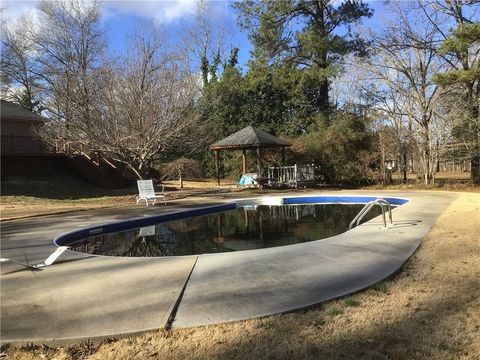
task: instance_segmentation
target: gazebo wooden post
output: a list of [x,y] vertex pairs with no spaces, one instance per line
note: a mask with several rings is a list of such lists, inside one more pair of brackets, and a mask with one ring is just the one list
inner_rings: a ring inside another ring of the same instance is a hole
[[282,146],[281,154],[282,158],[282,166],[285,166],[285,146]]
[[242,173],[246,173],[246,149],[243,149],[242,152]]
[[261,176],[261,153],[259,145],[257,148],[257,165],[258,175]]
[[218,150],[215,150],[215,165],[216,169],[217,185],[220,185],[220,178],[219,161]]

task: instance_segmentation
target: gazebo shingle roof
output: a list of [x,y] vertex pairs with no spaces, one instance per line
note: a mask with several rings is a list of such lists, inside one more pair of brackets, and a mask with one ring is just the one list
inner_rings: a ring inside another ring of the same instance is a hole
[[291,146],[291,144],[259,129],[251,126],[248,126],[235,133],[209,146],[211,150],[232,149],[264,148],[273,147],[282,147]]

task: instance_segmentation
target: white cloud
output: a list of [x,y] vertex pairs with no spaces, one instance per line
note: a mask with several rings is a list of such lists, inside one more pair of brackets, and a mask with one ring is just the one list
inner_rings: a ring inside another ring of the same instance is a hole
[[13,22],[17,21],[20,17],[24,16],[35,19],[37,18],[38,12],[37,7],[39,0],[17,1],[7,0],[3,0],[0,5],[2,21],[8,20],[9,22]]
[[[159,23],[164,24],[192,14],[195,12],[197,0],[101,0],[101,7],[104,18],[108,19],[120,15],[130,15],[154,19]],[[0,6],[1,12],[2,20],[6,19],[10,22],[14,22],[23,16],[32,17],[36,17],[38,13],[37,7],[40,0],[3,0]]]
[[187,15],[194,13],[196,6],[196,0],[143,0],[139,1],[125,0],[116,0],[112,1],[103,1],[102,4],[103,14],[108,18],[114,17],[117,15],[128,15],[130,14],[147,18],[152,18],[159,23],[168,23]]

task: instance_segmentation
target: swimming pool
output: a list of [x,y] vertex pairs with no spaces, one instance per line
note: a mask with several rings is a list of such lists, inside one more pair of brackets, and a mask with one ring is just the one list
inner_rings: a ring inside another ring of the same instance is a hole
[[[323,196],[321,197],[292,197],[286,198],[270,197],[240,200],[232,203],[199,208],[180,212],[134,219],[93,228],[89,228],[63,235],[54,240],[57,245],[69,246],[71,251],[95,255],[109,256],[150,257],[196,255],[268,248],[319,240],[337,235],[348,230],[348,225],[365,203],[377,199],[373,197],[359,197]],[[395,206],[405,203],[407,199],[395,198],[388,198],[389,203]],[[381,213],[379,208],[374,208],[364,220],[368,221]]]
[[[415,251],[440,215],[459,195],[452,193],[422,192],[391,192],[380,197],[398,205],[393,212],[393,225],[383,229],[380,216],[350,230],[321,240],[268,248],[188,256],[140,257],[98,256],[66,251],[54,265],[33,274],[29,271],[16,271],[14,265],[7,267],[14,272],[2,276],[2,337],[5,342],[34,341],[40,344],[52,339],[90,338],[100,336],[110,337],[158,328],[173,320],[172,327],[179,328],[242,320],[300,309],[365,289],[397,272]],[[98,234],[151,225],[161,219],[178,220],[195,214],[199,216],[216,211],[224,205],[233,209],[245,205],[280,205],[284,203],[365,203],[380,196],[379,193],[361,191],[356,198],[346,191],[314,193],[305,192],[268,194],[256,199],[230,199],[224,195],[208,197],[205,201],[223,203],[213,207],[200,204],[201,197],[185,201],[170,201],[168,206],[148,207],[131,207],[67,214],[2,223],[2,251],[7,258],[23,254],[31,264],[49,256],[54,249],[51,242],[54,237],[60,245],[88,237],[91,232]],[[170,312],[178,304],[176,315]]]

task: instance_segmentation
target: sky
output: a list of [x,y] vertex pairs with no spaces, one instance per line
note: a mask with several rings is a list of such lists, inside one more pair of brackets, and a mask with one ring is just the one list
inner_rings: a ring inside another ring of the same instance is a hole
[[[125,41],[129,34],[132,34],[136,27],[141,21],[152,20],[167,34],[166,39],[169,44],[173,45],[181,41],[182,28],[192,20],[196,7],[196,0],[143,0],[137,1],[127,0],[101,1],[102,17],[106,30],[110,51],[122,53],[125,48]],[[248,39],[248,33],[240,31],[236,23],[236,13],[232,6],[233,0],[213,0],[208,2],[210,7],[209,11],[217,27],[226,29],[227,47],[239,47],[239,65],[244,68],[250,56],[252,47]],[[3,0],[1,4],[3,18],[10,19],[17,19],[22,16],[35,17],[38,0],[31,0],[27,1],[21,0]],[[374,26],[382,14],[384,1],[369,1],[370,7],[376,11],[373,18],[364,20],[363,25]]]
[[[136,1],[126,0],[101,1],[102,18],[109,44],[110,50],[120,52],[124,51],[127,38],[143,20],[154,21],[166,35],[167,41],[172,44],[180,43],[182,28],[192,20],[196,7],[197,0],[142,0]],[[226,36],[227,42],[240,48],[240,63],[247,62],[251,46],[246,33],[240,31],[236,25],[236,16],[232,7],[233,1],[222,1],[214,0],[208,2],[211,16],[219,26],[226,29]],[[2,20],[13,21],[23,16],[35,19],[37,12],[36,8],[40,0],[2,0],[0,6],[2,10]]]

